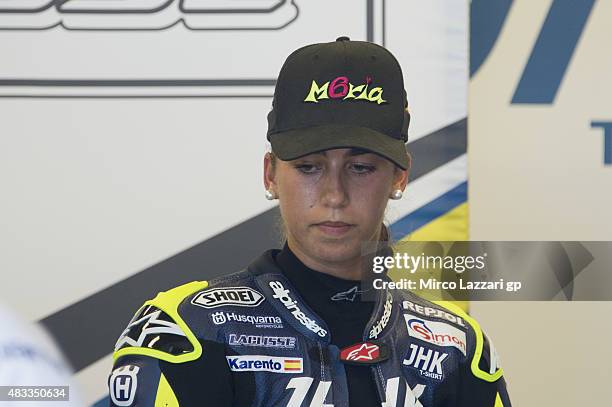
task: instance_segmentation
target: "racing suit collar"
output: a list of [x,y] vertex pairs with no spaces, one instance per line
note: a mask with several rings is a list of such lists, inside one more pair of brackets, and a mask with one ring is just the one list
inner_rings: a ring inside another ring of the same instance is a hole
[[300,292],[309,306],[325,320],[340,318],[345,321],[350,320],[363,319],[364,314],[368,314],[363,323],[364,327],[372,313],[374,304],[373,297],[363,300],[361,286],[362,280],[348,280],[317,271],[305,265],[290,249],[286,242],[283,249],[275,255],[275,261],[283,273]]
[[250,265],[247,269],[254,277],[256,283],[268,301],[282,317],[282,319],[302,334],[310,339],[329,344],[331,339],[330,331],[323,319],[316,314],[306,303],[298,291],[283,274],[281,269],[277,265],[274,260],[273,253],[278,252],[278,249],[272,249],[265,252]]
[[[331,341],[330,332],[324,320],[308,306],[298,291],[284,275],[282,271],[276,263],[274,257],[281,250],[271,249],[265,252],[250,264],[247,269],[253,276],[258,286],[272,305],[283,317],[286,321],[302,334],[314,340],[321,341],[328,345]],[[387,335],[399,314],[398,301],[394,299],[391,290],[386,289],[382,290],[373,290],[374,300],[374,310],[363,334],[363,340],[380,339]]]

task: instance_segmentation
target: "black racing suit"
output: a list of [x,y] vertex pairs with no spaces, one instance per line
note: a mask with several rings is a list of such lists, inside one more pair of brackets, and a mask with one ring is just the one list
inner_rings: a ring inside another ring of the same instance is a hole
[[[114,368],[108,380],[112,406],[369,406],[410,406],[511,407],[504,380],[491,343],[474,320],[453,305],[431,303],[409,292],[377,290],[375,301],[361,301],[357,282],[341,279],[309,269],[285,245],[284,250],[269,250],[252,263],[246,270],[208,282],[193,282],[160,294],[141,307],[117,342]],[[352,361],[343,360],[352,348]],[[343,352],[348,346],[361,343]],[[376,353],[364,351],[376,348]]]

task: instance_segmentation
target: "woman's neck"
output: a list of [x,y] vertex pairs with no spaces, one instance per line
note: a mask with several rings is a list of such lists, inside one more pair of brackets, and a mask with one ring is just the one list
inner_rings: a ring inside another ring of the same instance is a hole
[[333,261],[328,261],[306,254],[299,245],[292,242],[292,239],[287,241],[289,248],[294,254],[303,264],[311,269],[343,279],[358,281],[362,279],[362,257],[358,256],[351,258],[335,262]]

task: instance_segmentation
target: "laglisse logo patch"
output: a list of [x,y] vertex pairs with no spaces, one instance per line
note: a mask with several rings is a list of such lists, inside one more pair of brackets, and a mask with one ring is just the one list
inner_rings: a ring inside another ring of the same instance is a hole
[[323,99],[358,100],[364,100],[369,102],[373,102],[378,104],[387,103],[383,98],[383,87],[377,87],[369,88],[372,81],[372,77],[366,76],[364,84],[356,85],[350,83],[348,77],[344,76],[340,76],[319,86],[315,80],[312,81],[311,88],[303,101],[317,103]]

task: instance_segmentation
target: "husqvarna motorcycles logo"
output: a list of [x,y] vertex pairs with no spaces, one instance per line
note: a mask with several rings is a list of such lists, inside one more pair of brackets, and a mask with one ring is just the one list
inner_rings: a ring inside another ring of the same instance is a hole
[[383,88],[379,86],[371,87],[372,77],[368,75],[364,79],[364,83],[356,85],[350,82],[348,76],[339,76],[320,85],[314,80],[312,80],[311,87],[303,101],[308,102],[319,103],[319,101],[332,99],[345,101],[349,100],[373,102],[378,104],[387,103],[383,98]]
[[226,312],[220,311],[211,314],[211,320],[216,325],[221,325],[230,322],[247,323],[259,328],[283,328],[282,320],[279,316],[261,315],[249,315],[232,312]]

